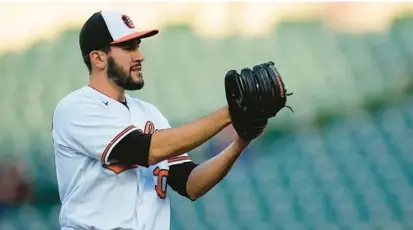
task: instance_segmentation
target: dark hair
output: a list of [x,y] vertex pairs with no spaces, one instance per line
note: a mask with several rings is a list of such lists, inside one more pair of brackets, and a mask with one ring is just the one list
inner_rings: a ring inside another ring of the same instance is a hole
[[[91,63],[90,59],[89,54],[83,56],[83,61],[87,67],[89,72],[89,74],[90,74],[92,70]],[[107,54],[110,50],[110,46],[105,46],[107,47],[104,47],[100,49],[97,49]]]

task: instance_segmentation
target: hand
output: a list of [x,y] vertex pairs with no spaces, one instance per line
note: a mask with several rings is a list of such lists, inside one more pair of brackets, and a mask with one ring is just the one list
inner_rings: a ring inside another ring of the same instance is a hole
[[244,141],[249,142],[261,135],[264,131],[268,124],[268,119],[257,119],[252,121],[236,122],[236,121],[232,124],[237,133],[238,136],[244,140]]
[[242,146],[246,147],[246,146],[250,144],[252,140],[262,135],[267,127],[268,121],[266,120],[257,120],[255,121],[245,125],[249,125],[249,127],[247,129],[251,130],[250,131],[248,138],[242,137],[237,133],[236,132],[235,138],[235,142],[236,142]]

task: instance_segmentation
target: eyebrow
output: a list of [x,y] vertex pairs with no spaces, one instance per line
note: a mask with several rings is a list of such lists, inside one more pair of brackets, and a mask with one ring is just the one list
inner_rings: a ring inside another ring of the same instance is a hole
[[133,40],[127,41],[117,44],[113,45],[121,48],[130,48],[139,47],[139,46],[141,42],[140,38],[139,40]]

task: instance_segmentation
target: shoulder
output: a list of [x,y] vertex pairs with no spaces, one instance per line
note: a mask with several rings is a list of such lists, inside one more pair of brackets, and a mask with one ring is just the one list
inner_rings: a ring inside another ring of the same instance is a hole
[[148,113],[157,114],[161,116],[163,116],[163,115],[159,108],[155,105],[147,101],[145,101],[139,98],[135,97],[128,96],[133,102],[139,106],[145,111]]
[[88,112],[97,111],[105,108],[103,102],[98,103],[98,101],[93,99],[91,95],[88,92],[86,87],[82,87],[71,92],[66,95],[57,103],[53,113],[54,118],[59,117],[67,117],[69,116],[73,118],[78,117]]
[[169,126],[169,123],[167,119],[158,107],[152,103],[143,100],[139,98],[135,97],[128,96],[128,98],[134,102],[137,105],[144,111],[154,117],[157,117],[165,123],[165,125]]

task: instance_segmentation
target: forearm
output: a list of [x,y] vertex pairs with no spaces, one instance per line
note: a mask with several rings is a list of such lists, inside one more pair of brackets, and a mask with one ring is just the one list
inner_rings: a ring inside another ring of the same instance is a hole
[[177,156],[190,151],[204,143],[215,135],[228,125],[229,125],[231,121],[227,107],[224,107],[219,110],[207,116],[190,123],[176,127],[162,130],[153,134],[151,140],[149,151],[149,163],[153,164],[171,157]]
[[230,145],[219,154],[201,164],[192,170],[187,182],[187,191],[190,198],[194,200],[202,196],[212,188],[224,178],[228,173],[232,167],[235,162],[238,158],[243,150],[247,147],[248,143],[246,143],[239,138]]

